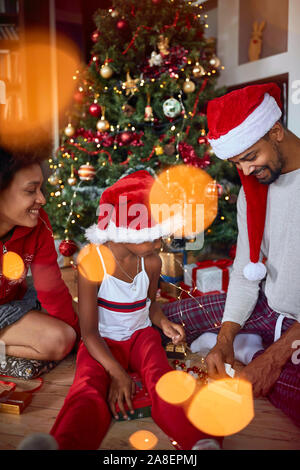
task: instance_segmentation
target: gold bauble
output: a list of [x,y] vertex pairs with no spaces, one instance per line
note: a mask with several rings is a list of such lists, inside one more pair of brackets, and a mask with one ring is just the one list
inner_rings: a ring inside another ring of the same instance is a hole
[[113,75],[113,71],[109,65],[105,64],[101,67],[100,74],[102,77],[103,78],[108,79]]
[[59,176],[55,173],[53,173],[53,174],[49,176],[48,180],[49,184],[52,184],[50,185],[54,186],[58,185],[59,181]]
[[221,62],[219,58],[215,55],[213,55],[213,56],[209,62],[211,66],[212,66],[216,68],[218,68],[221,64]]
[[159,146],[158,146],[156,147],[155,148],[155,152],[157,156],[162,155],[164,154],[164,150],[163,147]]
[[205,71],[204,67],[198,63],[196,63],[193,69],[193,74],[195,78],[199,78],[205,75],[206,72]]
[[76,185],[77,181],[76,177],[71,177],[73,176],[69,177],[67,181],[70,186]]
[[196,87],[194,82],[188,79],[184,82],[183,89],[183,91],[186,93],[190,93],[194,92]]
[[73,127],[71,123],[69,123],[65,129],[64,132],[66,136],[71,137],[73,136],[75,132],[75,128]]
[[100,132],[104,132],[108,130],[109,130],[110,126],[109,122],[102,116],[102,118],[97,122],[96,126],[98,131]]

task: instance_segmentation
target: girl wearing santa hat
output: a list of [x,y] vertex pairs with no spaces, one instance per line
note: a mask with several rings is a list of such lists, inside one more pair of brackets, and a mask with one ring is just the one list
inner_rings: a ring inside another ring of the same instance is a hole
[[[128,371],[138,372],[152,401],[152,418],[170,438],[175,447],[179,449],[219,449],[222,438],[213,439],[195,428],[187,418],[182,408],[168,403],[161,399],[155,389],[156,384],[163,375],[172,370],[162,346],[160,333],[151,326],[156,325],[175,345],[184,340],[185,334],[182,326],[167,319],[155,299],[161,268],[161,261],[158,254],[161,244],[161,237],[170,235],[170,230],[177,230],[182,220],[166,220],[160,225],[152,218],[149,202],[149,194],[155,179],[147,171],[141,170],[126,176],[104,191],[100,199],[98,224],[91,227],[86,232],[88,240],[95,245],[104,275],[100,283],[92,282],[79,273],[79,312],[82,341],[79,347],[75,379],[51,432],[59,449],[98,449],[109,427],[112,414],[117,420],[116,402],[126,420],[133,411],[132,399],[134,394],[134,384]],[[105,249],[109,249],[116,263],[112,275],[105,256]]]

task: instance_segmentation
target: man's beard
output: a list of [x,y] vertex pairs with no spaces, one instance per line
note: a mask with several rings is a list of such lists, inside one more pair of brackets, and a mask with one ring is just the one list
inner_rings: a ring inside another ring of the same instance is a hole
[[260,169],[253,173],[254,175],[258,174],[261,170],[265,169],[269,171],[270,175],[271,176],[261,179],[258,178],[258,181],[262,184],[266,184],[268,185],[276,181],[282,173],[282,170],[284,166],[284,159],[282,154],[279,148],[274,143],[274,149],[276,153],[277,159],[276,163],[275,164],[275,168],[272,169],[268,166],[261,167]]

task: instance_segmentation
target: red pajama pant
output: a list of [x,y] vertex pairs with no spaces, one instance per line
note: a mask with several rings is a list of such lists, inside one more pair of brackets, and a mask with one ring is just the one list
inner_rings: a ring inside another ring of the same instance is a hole
[[[110,383],[109,376],[101,364],[96,361],[88,352],[82,341],[78,350],[76,370],[74,381],[51,431],[58,443],[60,449],[77,450],[91,450],[98,449],[110,425],[111,419],[111,414],[106,400]],[[137,372],[144,382],[152,401],[152,418],[156,423],[170,438],[178,443],[178,447],[185,450],[190,450],[198,440],[210,437],[195,428],[186,417],[182,407],[171,405],[160,399],[155,390],[155,386],[160,377],[172,369],[168,362],[165,351],[162,346],[160,334],[151,326],[134,333],[130,339],[125,341],[116,341],[105,339],[112,353],[125,370]]]

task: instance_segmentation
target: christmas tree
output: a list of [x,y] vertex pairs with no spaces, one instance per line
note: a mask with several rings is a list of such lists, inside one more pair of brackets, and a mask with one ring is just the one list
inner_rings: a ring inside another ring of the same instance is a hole
[[61,144],[54,157],[49,160],[53,173],[48,180],[49,200],[46,208],[56,235],[67,242],[62,244],[60,251],[69,257],[76,248],[72,241],[84,242],[84,229],[96,222],[96,213],[101,193],[123,175],[141,169],[146,169],[154,174],[170,166],[181,164],[191,165],[204,169],[217,181],[219,194],[219,207],[217,216],[212,226],[205,231],[205,247],[214,247],[221,243],[229,247],[235,243],[237,233],[235,204],[239,187],[238,175],[232,164],[219,160],[213,155],[207,139],[206,109],[208,101],[225,93],[225,89],[217,89],[217,79],[223,68],[215,52],[215,40],[205,38],[207,15],[203,14],[201,6],[182,0],[133,0],[129,1],[113,0],[110,10],[98,10],[94,16],[96,27],[92,37],[94,43],[90,63],[81,70],[74,71],[74,105],[66,119],[65,127],[62,131]]

